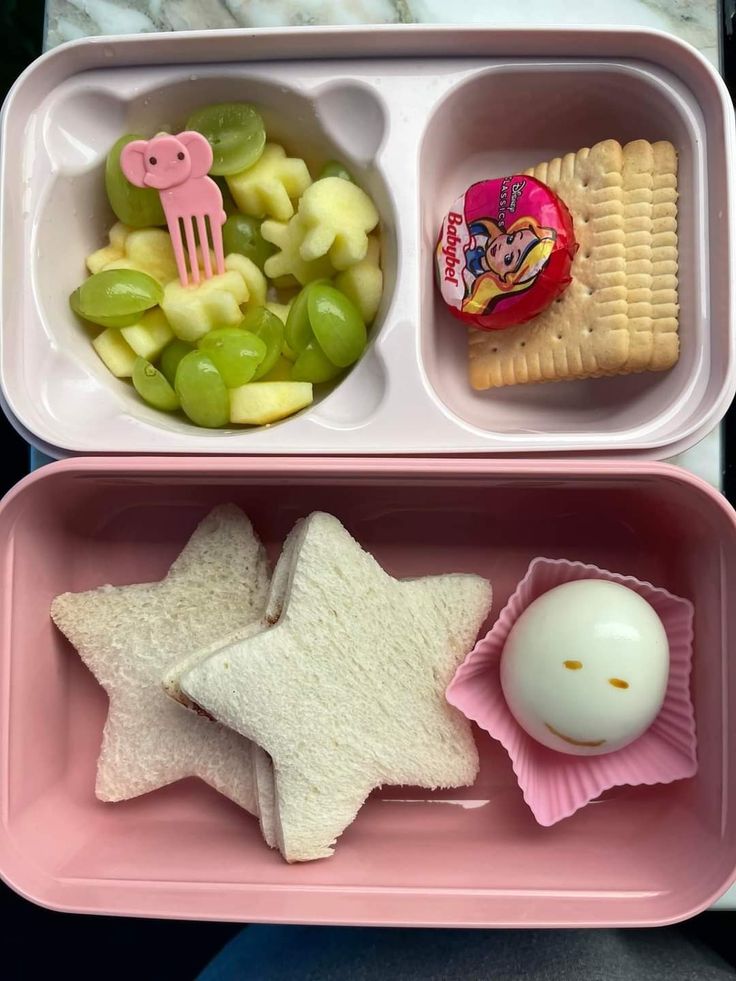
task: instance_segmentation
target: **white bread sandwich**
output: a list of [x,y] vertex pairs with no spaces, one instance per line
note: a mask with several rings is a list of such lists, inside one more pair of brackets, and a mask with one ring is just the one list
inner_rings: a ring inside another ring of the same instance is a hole
[[[273,762],[273,813],[261,819],[271,822],[276,842],[287,861],[303,861],[330,856],[334,843],[356,815],[371,790],[386,783],[431,788],[471,785],[477,775],[478,757],[469,722],[445,700],[445,689],[472,644],[491,607],[491,585],[476,575],[444,575],[401,581],[389,576],[333,516],[317,512],[297,524],[276,567],[268,608],[275,624],[200,661],[179,678],[184,695],[216,719],[257,743]],[[259,790],[268,795],[267,767]]]
[[55,598],[50,612],[55,623],[70,641],[110,697],[97,771],[96,796],[103,801],[118,801],[135,797],[189,776],[197,776],[253,814],[258,812],[250,743],[228,728],[187,710],[165,695],[160,683],[164,673],[188,651],[194,664],[200,651],[209,652],[219,641],[223,643],[262,617],[270,583],[265,552],[247,517],[234,504],[217,507],[200,523],[163,581],[117,587],[107,586],[80,593],[66,593]]

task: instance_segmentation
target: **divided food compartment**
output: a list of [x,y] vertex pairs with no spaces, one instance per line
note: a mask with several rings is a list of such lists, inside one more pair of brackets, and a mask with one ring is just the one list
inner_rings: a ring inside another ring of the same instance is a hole
[[[19,81],[4,111],[2,257],[5,274],[0,351],[1,386],[13,416],[39,443],[58,452],[342,453],[596,453],[662,456],[680,452],[717,424],[734,390],[731,248],[732,205],[728,179],[734,149],[732,109],[719,76],[693,50],[672,38],[651,32],[391,31],[264,32],[258,35],[166,36],[67,45],[42,59]],[[67,297],[84,277],[84,256],[104,244],[112,220],[102,177],[105,153],[120,133],[181,125],[191,110],[215,101],[246,99],[262,107],[270,136],[316,167],[333,156],[344,160],[381,211],[385,292],[367,352],[337,388],[300,415],[265,429],[205,431],[143,405],[129,385],[110,377],[69,308]],[[679,150],[680,360],[672,372],[474,392],[467,381],[465,329],[446,312],[433,285],[432,252],[443,211],[472,180],[504,174],[609,137],[621,141],[670,139]],[[438,55],[462,49],[463,59]]]
[[[704,908],[726,889],[736,867],[736,765],[727,728],[736,698],[736,521],[727,502],[708,486],[676,468],[655,464],[336,459],[112,458],[62,461],[27,477],[0,507],[0,677],[0,798],[0,871],[18,891],[44,905],[76,911],[258,921],[477,926],[579,926],[653,924],[680,919]],[[107,701],[103,691],[48,618],[50,599],[61,591],[159,579],[208,508],[232,500],[248,512],[273,558],[296,519],[316,508],[334,512],[392,575],[412,577],[455,570],[483,574],[493,582],[496,616],[534,556],[569,557],[633,575],[693,600],[696,620],[692,686],[698,736],[699,769],[696,777],[666,786],[617,788],[551,829],[538,826],[521,797],[507,754],[484,733],[475,730],[482,761],[480,777],[470,789],[436,792],[392,786],[375,793],[340,840],[330,860],[289,866],[263,843],[255,820],[199,781],[188,780],[122,804],[102,804],[93,795],[96,762]]]

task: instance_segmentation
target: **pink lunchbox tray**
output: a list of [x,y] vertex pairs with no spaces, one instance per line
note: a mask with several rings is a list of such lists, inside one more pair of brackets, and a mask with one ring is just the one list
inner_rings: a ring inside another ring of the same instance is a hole
[[[132,458],[66,460],[33,473],[9,493],[0,508],[0,873],[16,890],[42,905],[69,911],[245,921],[474,926],[611,926],[659,924],[679,920],[704,909],[727,889],[736,871],[736,760],[729,723],[736,699],[736,515],[722,497],[698,479],[667,465],[649,463],[277,458]],[[50,599],[61,591],[160,578],[207,509],[230,500],[244,507],[274,556],[296,518],[318,508],[334,512],[392,574],[409,577],[454,570],[481,573],[493,581],[497,614],[534,556],[567,557],[633,575],[694,601],[695,641],[692,688],[696,713],[699,765],[696,777],[666,786],[618,788],[552,828],[539,827],[524,803],[505,751],[484,733],[476,732],[482,759],[481,774],[471,789],[433,794],[410,788],[388,788],[373,795],[328,860],[290,867],[262,843],[255,820],[197,780],[188,780],[124,804],[102,804],[93,797],[94,775],[106,705],[105,695],[48,618]]]
[[[664,33],[641,30],[373,27],[205,32],[80,40],[39,58],[18,80],[4,107],[2,122],[0,256],[6,284],[0,317],[0,385],[11,419],[56,456],[83,453],[332,454],[599,454],[656,458],[682,452],[718,423],[734,394],[733,178],[735,145],[733,107],[721,78],[693,48]],[[67,296],[83,280],[85,255],[104,245],[113,218],[103,191],[104,155],[121,133],[181,125],[192,110],[207,103],[238,99],[258,103],[271,136],[318,170],[327,158],[342,158],[373,197],[381,213],[384,295],[366,354],[335,390],[292,419],[266,429],[205,431],[142,404],[130,386],[109,376],[68,306]],[[607,138],[672,140],[679,152],[680,361],[671,372],[473,392],[467,379],[467,334],[440,303],[433,281],[433,250],[443,212],[472,181],[515,171]]]

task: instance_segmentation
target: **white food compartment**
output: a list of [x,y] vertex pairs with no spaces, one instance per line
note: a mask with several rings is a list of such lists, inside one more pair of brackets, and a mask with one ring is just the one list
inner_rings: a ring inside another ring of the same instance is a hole
[[[0,333],[0,380],[9,411],[36,442],[57,452],[254,453],[600,453],[666,457],[691,445],[719,421],[733,394],[735,376],[731,268],[733,113],[720,78],[692,48],[656,32],[373,29],[170,35],[114,41],[86,40],[54,50],[22,75],[4,109],[2,164],[2,256],[4,279]],[[113,378],[94,353],[88,333],[68,307],[68,295],[85,279],[85,255],[104,245],[114,217],[106,201],[103,176],[105,155],[119,135],[181,126],[192,110],[216,101],[254,102],[264,114],[268,136],[317,170],[329,158],[342,159],[380,209],[384,295],[364,356],[335,389],[293,418],[265,428],[204,430],[144,405],[130,385]],[[467,380],[467,331],[445,310],[433,283],[433,248],[444,211],[471,182],[516,171],[607,138],[670,140],[679,151],[680,361],[670,372],[473,392]],[[463,50],[463,59],[439,56]]]

